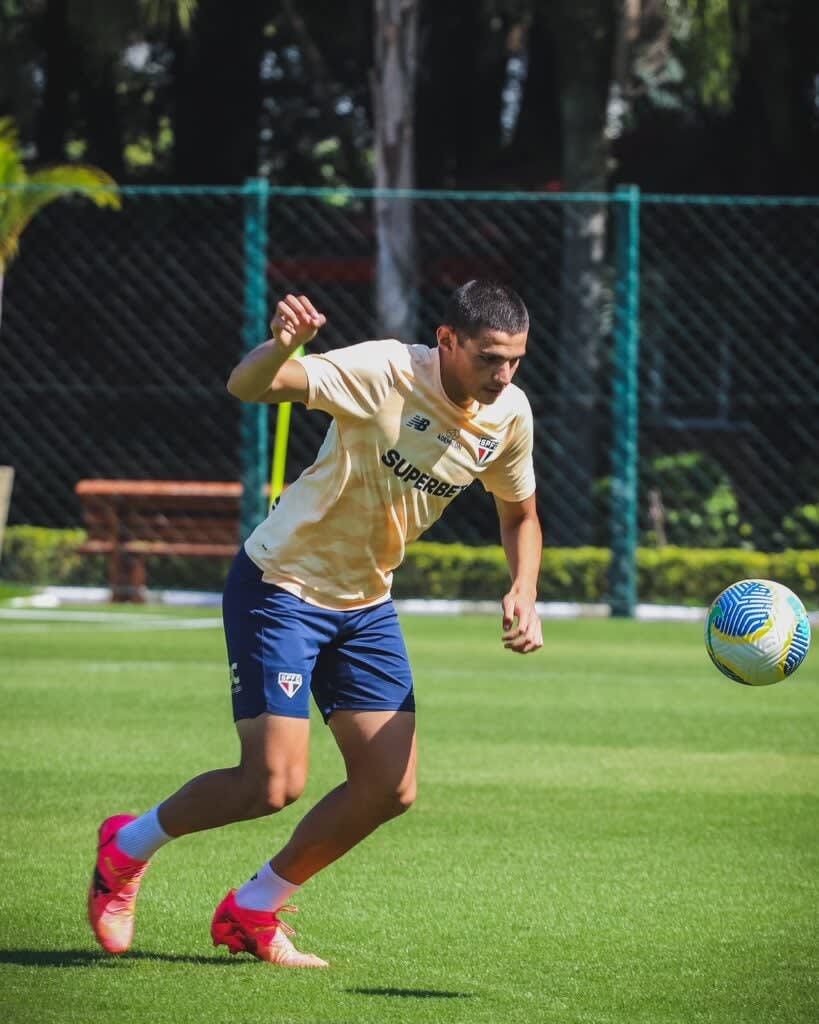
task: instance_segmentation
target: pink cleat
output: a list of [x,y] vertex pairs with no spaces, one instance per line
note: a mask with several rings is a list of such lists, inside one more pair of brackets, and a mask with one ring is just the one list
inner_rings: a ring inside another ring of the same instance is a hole
[[97,940],[104,950],[112,954],[122,954],[130,948],[134,929],[134,908],[142,877],[150,862],[132,859],[117,847],[115,837],[119,829],[135,818],[131,815],[117,815],[104,820],[99,829],[99,844],[95,868],[88,894],[88,917]]
[[[277,913],[246,909],[237,905],[235,899],[236,890],[231,890],[216,910],[210,927],[214,945],[227,944],[231,954],[247,952],[261,960],[286,967],[321,968],[329,966],[327,962],[312,954],[299,952],[293,945],[288,936],[295,933],[292,927],[278,918]],[[292,912],[297,908],[286,906],[281,911]]]

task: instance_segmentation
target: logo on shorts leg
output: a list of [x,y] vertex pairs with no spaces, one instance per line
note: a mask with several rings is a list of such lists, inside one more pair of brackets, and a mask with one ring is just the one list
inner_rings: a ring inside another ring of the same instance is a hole
[[277,682],[288,698],[292,698],[302,686],[303,679],[301,674],[290,672],[279,672]]
[[241,692],[241,687],[238,669],[238,662],[233,662],[230,666],[230,673],[231,693],[234,694]]

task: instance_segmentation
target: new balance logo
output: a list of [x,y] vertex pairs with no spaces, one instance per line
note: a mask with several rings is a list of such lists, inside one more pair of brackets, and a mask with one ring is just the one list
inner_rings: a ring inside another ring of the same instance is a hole
[[288,672],[279,672],[277,680],[278,684],[286,695],[291,699],[301,687],[303,682],[302,675],[298,673]]
[[419,414],[414,414],[404,425],[420,432],[426,431],[430,425],[431,421],[427,418],[423,417]]

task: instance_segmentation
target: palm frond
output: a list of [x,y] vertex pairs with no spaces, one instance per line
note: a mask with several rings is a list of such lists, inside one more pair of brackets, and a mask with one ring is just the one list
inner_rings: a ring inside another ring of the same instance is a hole
[[36,188],[59,195],[67,193],[81,193],[100,207],[121,208],[121,198],[116,181],[104,171],[94,166],[78,164],[66,164],[45,169],[32,173],[28,178],[28,184]]
[[9,117],[0,117],[0,186],[8,184],[16,184],[26,180],[26,174],[20,154],[18,133],[13,119]]
[[15,182],[9,182],[11,188],[3,189],[4,180],[0,177],[0,273],[17,251],[20,237],[32,218],[44,207],[55,200],[70,194],[80,194],[102,208],[121,209],[121,197],[115,181],[110,175],[97,168],[85,165],[61,165],[38,171]]

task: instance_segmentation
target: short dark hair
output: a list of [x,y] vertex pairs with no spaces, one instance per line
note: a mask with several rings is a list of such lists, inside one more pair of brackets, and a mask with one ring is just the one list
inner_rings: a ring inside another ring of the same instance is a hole
[[463,284],[451,295],[446,307],[444,324],[454,329],[458,336],[476,337],[483,329],[502,331],[509,334],[519,334],[529,329],[529,316],[525,303],[515,291],[503,283],[481,279],[474,279]]

